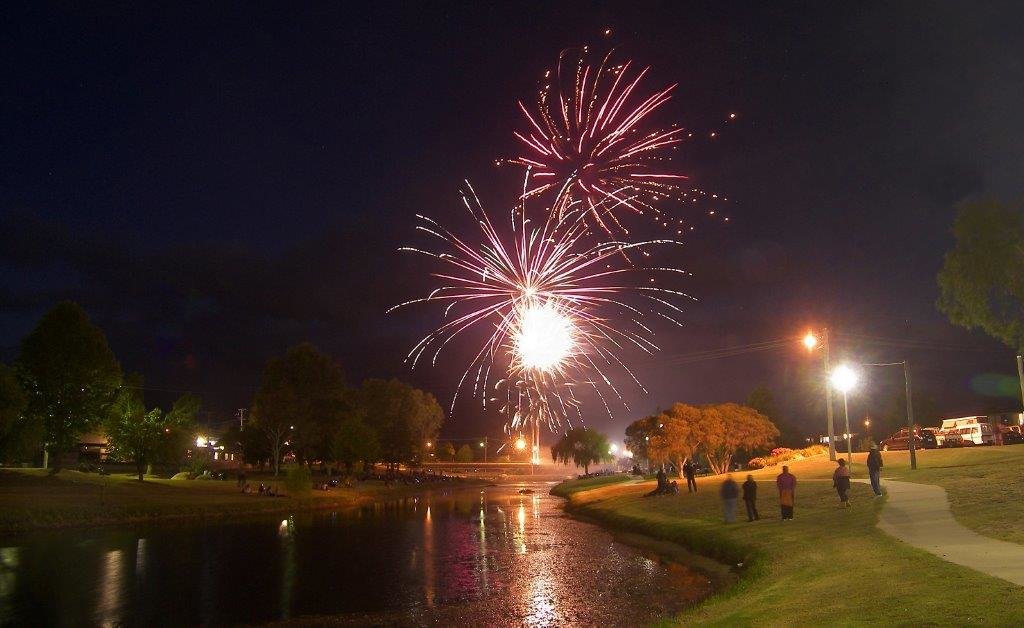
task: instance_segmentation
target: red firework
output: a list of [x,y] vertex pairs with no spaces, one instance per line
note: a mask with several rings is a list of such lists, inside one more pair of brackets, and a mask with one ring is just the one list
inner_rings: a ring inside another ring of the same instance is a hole
[[519,105],[529,123],[529,128],[515,134],[529,152],[509,161],[529,168],[532,176],[523,197],[549,193],[557,194],[552,208],[560,217],[573,202],[581,202],[595,225],[612,235],[617,231],[628,233],[617,214],[622,209],[640,214],[653,209],[651,201],[674,192],[687,176],[665,171],[666,152],[685,139],[685,129],[674,126],[653,130],[648,129],[651,115],[670,99],[676,84],[646,95],[640,94],[640,83],[650,68],[645,68],[631,77],[631,61],[615,64],[610,51],[596,67],[585,60],[587,48],[576,54],[561,53],[553,78],[549,70],[544,77],[548,82],[539,90],[537,108],[533,114],[520,100]]

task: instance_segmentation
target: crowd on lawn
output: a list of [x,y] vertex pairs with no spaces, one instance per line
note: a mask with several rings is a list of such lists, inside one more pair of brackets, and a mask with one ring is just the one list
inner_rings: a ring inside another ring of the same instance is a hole
[[[721,485],[719,491],[723,504],[725,523],[735,523],[738,502],[741,497],[745,505],[748,523],[760,519],[757,507],[757,496],[758,484],[749,473],[742,485],[737,484],[730,472]],[[793,520],[795,503],[796,476],[789,472],[789,466],[782,466],[782,472],[774,479],[778,491],[781,520]],[[840,457],[833,475],[833,486],[836,490],[841,504],[846,508],[850,507],[849,493],[851,486],[850,470],[846,460]],[[872,443],[867,459],[867,466],[872,489],[876,497],[881,496],[880,471],[883,465],[882,458],[877,446]],[[662,467],[656,474],[657,486],[647,496],[671,494],[679,494],[679,488],[675,481],[669,482]],[[688,460],[683,466],[683,473],[687,480],[688,493],[697,493],[696,475],[697,465],[693,462]]]

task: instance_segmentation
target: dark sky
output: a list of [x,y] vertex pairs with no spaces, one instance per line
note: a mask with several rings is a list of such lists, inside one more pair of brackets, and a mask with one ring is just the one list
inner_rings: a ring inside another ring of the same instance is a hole
[[[44,311],[61,299],[76,299],[105,331],[125,369],[145,374],[151,403],[166,403],[181,390],[199,392],[215,419],[248,405],[266,359],[305,339],[338,357],[353,383],[370,376],[396,376],[431,389],[447,405],[468,346],[458,347],[436,368],[408,372],[401,358],[437,318],[429,308],[385,317],[385,308],[426,288],[425,269],[394,250],[415,240],[413,214],[453,216],[462,179],[470,178],[490,207],[507,207],[519,184],[518,175],[491,162],[515,152],[516,105],[565,46],[612,43],[653,71],[649,87],[679,82],[678,94],[663,114],[697,129],[713,129],[732,110],[741,116],[717,141],[700,141],[685,148],[684,164],[699,186],[728,194],[730,225],[701,219],[675,263],[694,272],[684,330],[658,330],[665,354],[653,360],[629,355],[650,395],[624,387],[631,410],[616,409],[613,423],[594,405],[586,417],[618,437],[627,421],[669,403],[741,400],[759,383],[774,387],[786,412],[809,425],[820,423],[820,410],[805,403],[810,359],[796,348],[683,364],[678,355],[778,338],[826,324],[843,334],[833,351],[858,362],[911,359],[918,388],[949,415],[1014,405],[1013,353],[980,334],[955,329],[935,310],[936,280],[956,203],[974,197],[1020,198],[1023,167],[1024,7],[1018,3],[584,3],[294,3],[185,5],[136,3],[7,4],[0,34],[0,125],[0,358],[14,360],[20,340]],[[851,414],[879,413],[899,380],[898,371],[874,371],[851,401]],[[501,419],[460,404],[445,431],[454,437],[498,432]],[[887,338],[882,342],[855,340],[852,333]]]

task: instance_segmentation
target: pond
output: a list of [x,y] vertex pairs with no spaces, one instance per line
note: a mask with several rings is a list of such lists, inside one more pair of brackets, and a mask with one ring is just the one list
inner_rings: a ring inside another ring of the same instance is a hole
[[462,623],[469,625],[634,625],[676,612],[712,592],[706,576],[615,540],[607,531],[564,515],[559,498],[548,495],[549,484],[532,484],[435,492],[346,511],[249,518],[231,523],[174,525],[47,532],[0,541],[0,625],[181,625],[267,622],[299,619],[298,624],[330,616],[333,623],[359,625]]

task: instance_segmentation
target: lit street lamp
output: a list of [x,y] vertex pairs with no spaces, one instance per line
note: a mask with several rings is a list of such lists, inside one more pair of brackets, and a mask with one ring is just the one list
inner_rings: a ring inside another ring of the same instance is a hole
[[845,426],[848,454],[848,464],[852,466],[852,439],[850,435],[849,414],[848,410],[847,393],[857,384],[858,378],[857,373],[849,367],[845,365],[841,365],[834,370],[831,375],[831,385],[843,393]]
[[[819,339],[814,333],[810,331],[803,337],[802,342],[810,353],[821,344],[823,344],[824,352],[824,364],[826,376],[831,373],[830,358],[829,333],[827,328],[823,330],[823,342],[819,343]],[[832,386],[826,386],[826,406],[829,452],[830,461],[836,461],[834,421],[832,398]]]

